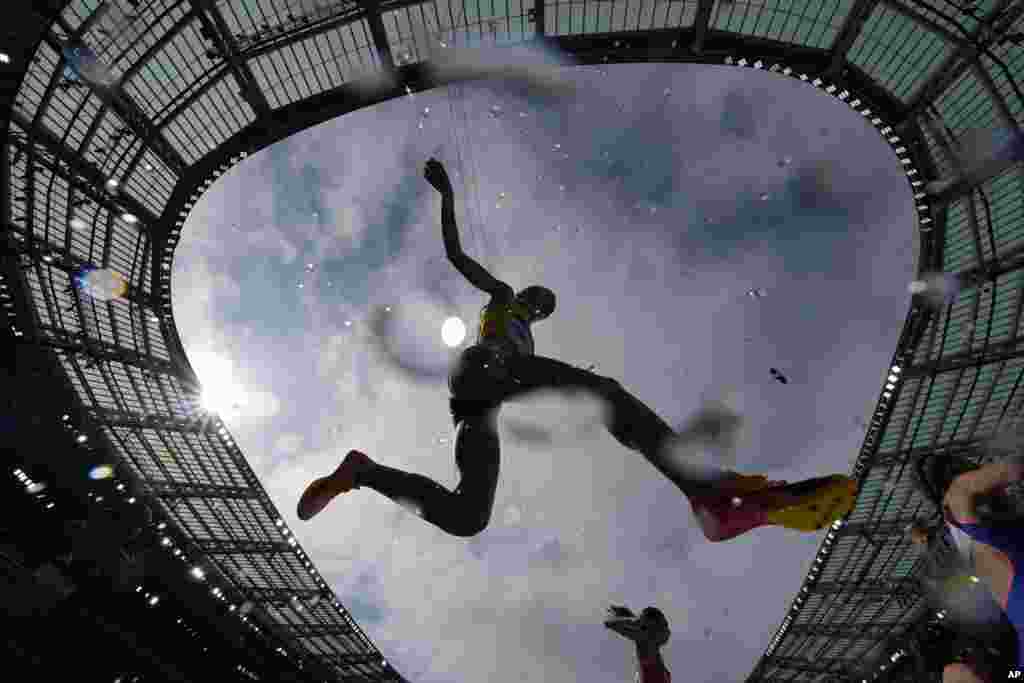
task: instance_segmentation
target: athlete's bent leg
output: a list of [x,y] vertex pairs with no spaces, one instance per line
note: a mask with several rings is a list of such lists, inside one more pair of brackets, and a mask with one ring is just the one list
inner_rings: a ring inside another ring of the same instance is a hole
[[535,356],[510,357],[506,363],[513,388],[506,393],[505,398],[545,388],[575,388],[588,390],[605,400],[608,407],[606,426],[615,439],[628,448],[639,452],[688,497],[706,537],[714,542],[728,540],[759,526],[776,525],[803,531],[819,530],[847,513],[852,507],[856,494],[856,483],[847,477],[836,475],[789,484],[770,482],[764,476],[744,476],[732,471],[709,468],[670,459],[671,441],[681,442],[692,438],[718,421],[709,419],[711,423],[678,435],[656,414],[613,379],[596,375],[553,359]]
[[410,506],[425,520],[454,536],[471,537],[483,531],[489,523],[499,474],[500,447],[496,426],[497,408],[487,414],[463,419],[459,426],[456,439],[456,462],[461,476],[460,483],[454,491],[450,491],[431,479],[378,464],[357,475],[357,484],[373,489],[404,506]]
[[625,390],[617,380],[580,369],[558,360],[540,356],[516,356],[508,359],[506,364],[514,385],[507,398],[543,389],[580,389],[589,391],[606,401],[609,411],[606,426],[613,437],[624,446],[641,453],[649,462],[689,497],[706,493],[716,482],[735,475],[727,471],[709,472],[692,470],[677,464],[670,466],[666,458],[666,448],[671,440],[678,436],[665,421],[637,398]]

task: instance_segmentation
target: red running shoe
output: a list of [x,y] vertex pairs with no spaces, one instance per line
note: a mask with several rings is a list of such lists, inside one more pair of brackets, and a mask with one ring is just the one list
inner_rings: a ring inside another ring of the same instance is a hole
[[346,456],[343,461],[331,475],[314,480],[306,489],[302,495],[297,507],[297,513],[300,520],[307,521],[320,512],[338,495],[359,488],[355,481],[356,473],[373,464],[372,460],[362,452],[352,449]]
[[783,485],[763,480],[763,486],[756,486],[756,477],[743,477],[739,486],[724,486],[723,491],[691,498],[691,505],[705,535],[711,542],[728,540],[760,526],[774,525],[809,532],[819,530],[845,516],[853,507],[857,493],[856,481],[842,474]]

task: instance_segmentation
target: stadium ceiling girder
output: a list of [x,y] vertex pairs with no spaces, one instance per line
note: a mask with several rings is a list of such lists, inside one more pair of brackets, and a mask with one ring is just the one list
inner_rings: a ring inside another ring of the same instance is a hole
[[268,100],[260,88],[246,61],[240,59],[238,46],[220,11],[211,0],[188,0],[200,22],[201,22],[220,52],[226,59],[232,72],[246,96],[245,98],[256,111],[258,116],[265,116],[271,109]]
[[246,600],[256,603],[283,605],[291,602],[293,598],[308,599],[322,595],[322,591],[318,589],[296,588],[286,588],[247,586],[238,586],[237,590],[244,595]]
[[[987,22],[995,18],[1012,4],[1015,0],[999,0],[980,24],[979,28],[972,33],[970,41],[966,43],[961,43],[959,48],[949,55],[942,65],[934,71],[932,78],[925,82],[910,100],[908,108],[914,115],[921,111],[929,104],[935,101],[973,65],[980,59],[981,51],[978,46],[988,47],[993,41],[993,36],[983,41]],[[1008,27],[1024,13],[1024,2],[1017,0],[1017,4],[1008,10],[1004,20]]]
[[850,9],[836,38],[830,51],[833,59],[824,74],[824,78],[831,80],[841,74],[844,68],[848,66],[846,62],[846,55],[862,32],[867,19],[882,0],[856,0],[854,4]]
[[846,523],[834,533],[837,538],[856,536],[862,537],[870,543],[874,544],[881,541],[900,540],[906,536],[906,527],[918,518],[914,517],[902,517],[865,522]]
[[293,638],[316,638],[336,636],[350,636],[356,633],[348,624],[333,624],[329,625],[321,624],[283,624],[279,626],[282,632]]
[[[935,377],[939,374],[954,371],[960,371],[972,368],[980,368],[984,366],[1024,357],[1024,335],[1009,340],[985,345],[982,349],[974,351],[970,350],[942,357],[927,363],[911,366],[903,376],[906,379],[917,379],[925,377]],[[994,387],[998,382],[991,382]]]
[[[932,115],[935,107],[928,105],[920,114],[919,119],[937,141],[955,168],[957,176],[963,178],[966,174],[966,166],[961,156],[947,137],[947,129],[942,125],[938,116]],[[983,252],[981,244],[981,231],[973,200],[967,199],[965,203],[968,210],[968,219],[973,239],[975,262],[980,263],[984,261]],[[991,235],[991,225],[989,231]]]
[[66,145],[45,127],[35,125],[26,119],[14,109],[9,112],[11,121],[29,136],[30,148],[42,148],[58,163],[49,163],[34,154],[36,162],[40,163],[56,174],[63,176],[76,191],[87,196],[94,202],[105,209],[112,215],[119,214],[122,206],[140,218],[140,223],[146,226],[158,224],[159,218],[146,207],[128,194],[121,194],[116,203],[109,196],[95,189],[103,187],[107,180],[107,176],[90,162],[82,158],[80,154]]
[[771,666],[779,668],[815,674],[829,674],[852,675],[851,660],[840,658],[814,657],[813,659],[804,659],[793,657],[772,655],[767,657]]
[[[91,93],[108,108],[114,112],[134,135],[142,141],[141,148],[151,150],[169,168],[179,175],[183,174],[188,165],[184,159],[153,124],[145,114],[126,94],[95,87],[89,82],[85,82]],[[59,55],[61,53],[63,42],[53,33],[52,28],[44,34],[44,42]],[[56,22],[68,36],[73,38],[77,35],[67,24],[61,16]],[[48,95],[56,89],[59,80],[55,77],[51,82]]]
[[212,555],[260,555],[290,553],[294,552],[293,548],[288,542],[265,541],[242,539],[220,539],[208,538],[206,539],[193,539],[194,546],[205,553]]
[[378,664],[382,658],[379,654],[334,654],[322,655],[321,659],[327,663],[344,666],[347,665],[357,665]]
[[36,345],[50,348],[57,352],[79,357],[79,360],[87,363],[93,360],[104,362],[115,362],[125,366],[135,367],[145,373],[152,373],[166,375],[177,379],[177,369],[172,362],[147,355],[135,350],[121,347],[105,341],[86,338],[84,334],[72,335],[63,329],[40,325],[37,329]]
[[[715,4],[715,0],[698,0],[698,5],[693,28],[693,39],[691,43],[691,49],[694,54],[699,55],[703,55],[704,41],[708,32],[708,28],[712,12]],[[537,5],[543,6],[543,0],[536,0]],[[543,27],[543,24],[538,22],[538,28]]]
[[880,579],[860,580],[858,581],[821,581],[812,586],[807,587],[807,594],[834,594],[855,595],[888,596],[918,595],[921,591],[920,583],[914,578],[892,579]]
[[879,452],[877,456],[876,468],[892,467],[911,463],[915,457],[932,454],[955,456],[967,456],[975,459],[982,441],[970,439],[953,440],[934,446],[908,448],[897,451]]
[[93,415],[95,419],[111,427],[129,427],[139,429],[159,429],[170,432],[217,435],[217,431],[211,422],[207,420],[184,418],[158,414],[143,414],[93,406],[88,406],[87,411]]
[[369,25],[372,39],[383,69],[388,74],[393,74],[395,67],[394,58],[387,40],[387,36],[380,10],[380,0],[357,0],[364,11],[366,19]]
[[887,637],[892,631],[906,627],[908,622],[837,622],[814,624],[794,624],[790,626],[789,632],[794,635],[806,636],[835,637],[853,640],[876,640]]
[[168,499],[223,499],[258,500],[264,498],[259,491],[247,486],[234,486],[207,484],[192,482],[187,483],[178,481],[149,479],[141,478],[141,483],[156,497]]

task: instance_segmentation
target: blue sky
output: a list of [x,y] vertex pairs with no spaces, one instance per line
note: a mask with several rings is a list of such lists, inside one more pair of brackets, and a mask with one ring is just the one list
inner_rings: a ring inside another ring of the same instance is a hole
[[[413,94],[321,124],[250,157],[211,187],[189,217],[175,258],[173,292],[178,331],[201,379],[210,357],[229,360],[239,400],[222,416],[297,537],[374,642],[405,676],[422,683],[474,680],[612,683],[633,679],[632,650],[600,623],[608,603],[662,607],[674,629],[663,655],[677,680],[734,682],[747,674],[765,650],[820,543],[821,536],[768,527],[720,545],[705,541],[683,496],[640,457],[592,426],[600,408],[588,399],[545,394],[503,408],[501,481],[490,528],[472,540],[449,537],[367,488],[342,497],[311,523],[294,517],[296,500],[309,479],[330,472],[349,448],[359,448],[381,463],[426,474],[453,488],[457,484],[445,376],[451,357],[440,342],[440,322],[456,314],[472,329],[485,299],[444,258],[438,197],[421,176],[426,158],[438,156],[453,175],[463,248],[516,289],[538,282],[557,291],[558,311],[534,329],[537,352],[614,377],[676,427],[706,399],[723,398],[746,417],[733,465],[741,471],[792,480],[850,469],[902,326],[916,265],[913,204],[907,181],[893,152],[864,118],[808,84],[766,72],[705,65],[621,65],[562,69],[543,87],[524,88],[507,79]],[[372,322],[386,304],[397,318],[388,354],[373,340]],[[768,368],[782,369],[790,384],[774,382]],[[765,288],[764,299],[747,297],[750,288]]]

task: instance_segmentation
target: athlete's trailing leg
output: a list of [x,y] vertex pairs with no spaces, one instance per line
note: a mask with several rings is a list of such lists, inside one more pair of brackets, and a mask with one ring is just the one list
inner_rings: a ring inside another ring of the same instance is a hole
[[714,541],[727,540],[759,526],[778,525],[805,531],[815,531],[845,515],[852,507],[857,490],[855,482],[841,474],[789,484],[770,480],[762,476],[747,476],[728,470],[710,470],[689,465],[671,457],[672,450],[688,441],[717,436],[715,431],[735,429],[739,418],[726,414],[699,413],[679,435],[666,422],[612,378],[600,376],[554,359],[535,356],[511,356],[506,362],[511,384],[506,394],[507,398],[545,388],[586,389],[605,401],[608,409],[606,426],[613,437],[626,447],[639,452],[688,497],[707,537]]

